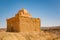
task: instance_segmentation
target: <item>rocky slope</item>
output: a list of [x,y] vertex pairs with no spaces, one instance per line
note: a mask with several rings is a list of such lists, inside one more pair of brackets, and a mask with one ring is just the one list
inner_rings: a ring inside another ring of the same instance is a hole
[[6,31],[6,28],[0,28],[0,32]]
[[59,36],[60,36],[60,26],[56,26],[52,27],[42,27],[41,29],[46,32],[50,32]]

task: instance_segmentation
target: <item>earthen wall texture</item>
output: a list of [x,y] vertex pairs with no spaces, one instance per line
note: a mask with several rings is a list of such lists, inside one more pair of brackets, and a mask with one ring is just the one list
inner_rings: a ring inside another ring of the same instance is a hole
[[7,31],[11,32],[15,31],[19,31],[19,18],[17,17],[12,17],[14,18],[7,19]]
[[40,25],[41,27],[40,23],[40,19],[38,18],[34,18],[24,17],[20,16],[19,18],[20,22],[19,20],[20,31],[23,32],[31,32],[36,31],[40,31]]
[[40,20],[39,18],[32,18],[21,16],[16,16],[14,17],[13,17],[9,19],[7,19],[7,31],[12,32],[31,32],[36,31],[40,31],[40,25],[41,27],[40,23],[41,25]]

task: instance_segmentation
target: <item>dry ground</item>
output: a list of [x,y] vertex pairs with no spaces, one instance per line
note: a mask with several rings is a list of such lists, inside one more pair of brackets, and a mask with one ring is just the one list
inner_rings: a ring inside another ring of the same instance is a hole
[[33,32],[27,33],[29,32],[24,33],[22,32],[18,33],[14,32],[0,32],[0,40],[60,40],[60,36],[59,38],[56,34],[46,32],[40,31],[42,32]]

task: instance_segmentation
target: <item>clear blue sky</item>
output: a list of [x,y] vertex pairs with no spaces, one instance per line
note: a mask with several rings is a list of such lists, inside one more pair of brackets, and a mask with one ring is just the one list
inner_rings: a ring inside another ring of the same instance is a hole
[[17,15],[17,12],[22,8],[26,8],[24,9],[28,10],[28,12],[34,17],[42,19],[41,20],[41,26],[60,26],[60,1],[58,0],[0,0],[0,27],[6,27],[7,23],[6,25],[6,19],[9,18],[13,17],[16,13]]

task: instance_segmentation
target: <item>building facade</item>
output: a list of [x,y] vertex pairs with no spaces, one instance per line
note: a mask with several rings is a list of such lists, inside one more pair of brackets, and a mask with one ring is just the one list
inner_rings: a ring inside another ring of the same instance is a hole
[[40,23],[40,18],[32,18],[32,16],[26,11],[28,10],[22,9],[18,11],[18,12],[14,17],[7,19],[7,31],[10,32],[27,32],[38,31],[39,32],[40,31],[41,21]]

